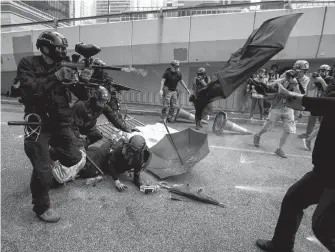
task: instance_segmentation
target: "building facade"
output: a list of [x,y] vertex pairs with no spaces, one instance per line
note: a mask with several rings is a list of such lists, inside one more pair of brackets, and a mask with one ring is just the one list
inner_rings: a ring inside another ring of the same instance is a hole
[[58,19],[62,19],[69,18],[70,16],[70,1],[48,0],[50,1],[21,1],[24,3],[35,8],[48,14]]
[[[72,1],[5,1],[1,1],[1,21],[2,25],[11,24],[16,24],[50,20],[57,19],[71,18],[71,7],[73,7]],[[3,28],[1,32],[21,31],[26,30],[37,29],[41,29],[52,26],[52,25],[37,25],[31,26],[13,27]]]
[[[131,4],[131,0],[97,0],[95,4],[96,15],[119,14],[118,13],[129,11],[130,11]],[[111,17],[109,18],[105,18],[97,19],[97,23],[114,22],[122,21],[122,17]]]

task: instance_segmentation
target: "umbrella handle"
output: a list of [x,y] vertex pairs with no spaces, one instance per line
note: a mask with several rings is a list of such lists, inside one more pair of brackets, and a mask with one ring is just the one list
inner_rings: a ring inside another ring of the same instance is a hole
[[180,160],[181,164],[183,164],[183,161],[174,142],[172,137],[165,122],[165,120],[163,120],[163,123],[170,137],[172,143],[175,149]]
[[89,162],[103,175],[104,175],[104,173],[95,163],[88,155],[86,157]]
[[168,183],[164,181],[159,182],[158,184],[161,188],[170,189],[172,188],[169,186],[168,187]]

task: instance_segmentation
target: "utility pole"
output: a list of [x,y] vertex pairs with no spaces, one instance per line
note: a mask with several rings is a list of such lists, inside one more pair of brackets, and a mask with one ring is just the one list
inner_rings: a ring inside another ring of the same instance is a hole
[[[110,14],[110,0],[108,0],[108,15]],[[109,17],[108,17],[107,21],[109,24],[110,18]]]

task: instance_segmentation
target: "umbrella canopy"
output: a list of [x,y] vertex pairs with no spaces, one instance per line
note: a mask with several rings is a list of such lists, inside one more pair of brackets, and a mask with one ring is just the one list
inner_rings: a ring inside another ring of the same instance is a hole
[[[152,159],[147,169],[148,170],[160,178],[164,178],[179,175],[185,173],[197,163],[208,155],[209,151],[208,143],[207,134],[196,131],[189,128],[182,131],[176,133],[170,134],[166,134],[157,144],[150,148],[152,155]],[[173,143],[171,140],[172,137]]]
[[226,98],[250,77],[250,75],[254,73],[274,56],[283,49],[294,26],[302,14],[303,13],[294,13],[296,14],[285,15],[270,19],[264,22],[261,27],[253,31],[242,48],[235,52],[219,72],[214,77],[210,83],[203,89],[199,93],[195,102],[196,114],[201,114],[206,105],[218,99]]

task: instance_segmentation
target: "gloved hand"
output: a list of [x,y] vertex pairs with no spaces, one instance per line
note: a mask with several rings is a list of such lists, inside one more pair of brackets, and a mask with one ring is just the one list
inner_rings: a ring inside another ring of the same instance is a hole
[[163,90],[161,89],[159,93],[162,98],[163,95]]
[[56,78],[64,84],[72,84],[78,80],[77,75],[76,77],[77,72],[73,69],[67,67],[63,67],[56,71],[55,74]]
[[134,128],[130,131],[133,132],[139,132],[141,131],[136,128]]
[[81,69],[80,78],[81,80],[89,82],[88,81],[90,80],[93,73],[93,69],[86,68],[82,70]]
[[122,183],[118,180],[116,180],[115,183],[116,186],[119,191],[123,191],[128,187]]

